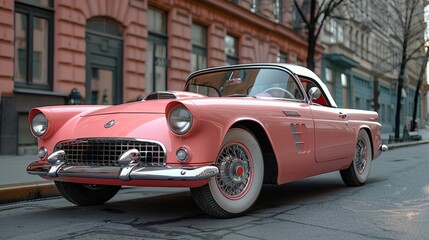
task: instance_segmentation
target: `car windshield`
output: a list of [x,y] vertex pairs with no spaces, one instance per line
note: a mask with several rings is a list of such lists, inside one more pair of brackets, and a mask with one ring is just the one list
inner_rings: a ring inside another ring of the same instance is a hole
[[264,97],[279,98],[303,100],[303,96],[299,86],[291,75],[286,72],[279,69],[265,68],[255,68],[243,69],[230,69],[222,71],[211,72],[197,75],[188,81],[185,87],[185,91],[187,91],[202,94],[211,97],[224,97],[228,96],[233,97]]

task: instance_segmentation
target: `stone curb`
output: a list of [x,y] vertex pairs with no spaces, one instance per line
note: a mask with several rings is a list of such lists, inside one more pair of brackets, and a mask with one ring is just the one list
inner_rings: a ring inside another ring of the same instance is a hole
[[404,147],[413,146],[418,145],[425,144],[429,143],[429,140],[420,140],[418,141],[413,141],[397,143],[387,144],[389,150]]
[[54,183],[52,182],[44,181],[42,182],[35,182],[19,184],[13,184],[0,186],[0,204],[7,203],[30,200],[34,199],[51,197],[60,195]]

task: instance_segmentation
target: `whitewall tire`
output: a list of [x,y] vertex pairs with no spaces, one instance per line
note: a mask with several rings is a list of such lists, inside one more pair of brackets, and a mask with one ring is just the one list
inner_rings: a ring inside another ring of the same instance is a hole
[[359,186],[365,184],[368,178],[370,172],[372,160],[372,147],[371,142],[367,133],[365,130],[360,130],[357,138],[355,150],[355,154],[351,164],[347,169],[340,171],[342,179],[346,185],[351,186]]
[[263,183],[264,167],[262,153],[258,142],[250,132],[240,128],[234,128],[229,130],[225,137],[215,165],[219,168],[219,174],[211,179],[209,183],[201,187],[191,189],[194,200],[201,209],[208,214],[215,217],[224,218],[232,217],[241,215],[251,208],[258,198]]

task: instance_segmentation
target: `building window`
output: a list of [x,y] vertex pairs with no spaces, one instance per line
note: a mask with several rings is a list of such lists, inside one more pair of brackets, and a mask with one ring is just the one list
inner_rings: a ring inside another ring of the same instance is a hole
[[277,63],[287,63],[287,57],[288,59],[287,53],[279,52],[277,54]]
[[355,49],[352,50],[355,50],[358,55],[360,52],[361,44],[360,46],[359,38],[360,40],[358,31],[356,31],[355,36]]
[[229,35],[226,35],[225,38],[225,47],[226,61],[226,65],[231,65],[238,64],[238,42],[237,38],[234,37]]
[[28,0],[24,1],[16,1],[15,4],[15,77],[15,87],[30,88],[44,90],[52,90],[52,82],[53,70],[52,72],[54,46],[53,45],[53,28],[54,20],[52,6],[52,1],[45,0],[33,1]]
[[255,13],[260,11],[260,1],[258,0],[251,0],[251,12]]
[[367,59],[369,59],[369,54],[368,54],[370,50],[370,46],[369,42],[370,44],[369,37],[370,36],[367,36],[366,41],[365,57]]
[[350,27],[349,32],[349,48],[353,50],[354,50],[355,46],[355,41],[353,39],[353,29],[354,28]]
[[383,122],[386,120],[386,108],[385,104],[381,104],[381,110],[380,121]]
[[342,103],[345,108],[349,107],[349,94],[348,79],[346,74],[342,73],[341,76],[342,94],[343,101]]
[[339,43],[343,43],[344,41],[344,30],[342,25],[340,24],[338,24],[337,27],[338,27],[337,30],[337,42]]
[[279,0],[275,0],[275,6],[274,10],[275,22],[280,23],[282,22],[283,18],[283,13],[282,9],[283,5],[283,1]]
[[368,110],[372,110],[372,100],[368,99],[366,101],[366,108],[364,109]]
[[335,95],[335,91],[333,78],[333,74],[331,69],[327,67],[326,69],[325,67],[325,79],[327,84],[326,84],[328,89],[332,96],[333,98]]
[[360,109],[360,98],[356,97],[355,100],[355,107],[356,109]]
[[207,28],[203,26],[196,24],[192,24],[192,45],[191,70],[194,71],[208,67],[207,66]]
[[344,39],[344,30],[342,25],[336,21],[332,19],[330,19],[328,23],[329,41],[331,43],[343,43]]
[[146,87],[145,91],[148,93],[155,91],[161,91],[167,89],[167,69],[168,65],[167,50],[168,45],[167,28],[167,13],[161,10],[149,7],[147,14],[148,42],[147,54],[146,63],[147,68],[146,73]]

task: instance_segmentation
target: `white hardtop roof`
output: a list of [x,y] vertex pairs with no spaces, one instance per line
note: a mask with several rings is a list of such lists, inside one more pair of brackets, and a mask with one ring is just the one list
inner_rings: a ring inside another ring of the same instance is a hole
[[307,68],[302,66],[291,64],[277,64],[287,68],[294,73],[299,76],[308,77],[306,78],[314,79],[320,87],[322,92],[326,95],[327,99],[330,103],[332,107],[337,107],[337,105],[330,92],[325,84],[314,72]]

